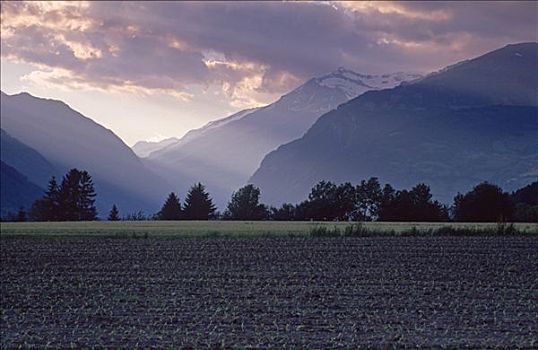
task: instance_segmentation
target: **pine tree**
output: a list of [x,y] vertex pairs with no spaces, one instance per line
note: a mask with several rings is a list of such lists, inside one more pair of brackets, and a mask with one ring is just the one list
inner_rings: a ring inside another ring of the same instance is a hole
[[179,220],[181,217],[181,208],[180,201],[177,195],[173,191],[168,197],[162,208],[158,215],[160,220]]
[[77,221],[84,220],[88,221],[97,219],[97,211],[94,203],[96,195],[91,177],[87,171],[80,171],[76,169],[71,169],[62,179],[62,184],[58,186],[54,177],[49,181],[49,185],[44,197],[34,202],[31,211],[31,219],[38,221]]
[[183,213],[183,218],[187,220],[208,220],[214,218],[216,209],[209,194],[205,191],[205,187],[200,183],[193,185],[187,194],[185,201]]
[[97,216],[97,211],[94,203],[96,195],[91,177],[87,171],[80,171],[77,169],[72,169],[62,178],[62,183],[58,192],[59,194],[60,210],[61,212],[60,219],[66,221],[89,221],[96,220]]
[[31,220],[40,221],[57,221],[62,220],[62,209],[60,204],[59,189],[54,175],[49,181],[47,189],[43,198],[36,200],[32,206],[30,213]]
[[62,178],[62,182],[59,189],[59,199],[60,203],[61,215],[60,219],[63,221],[79,221],[79,206],[80,188],[79,184],[80,180],[80,172],[76,169],[72,169]]
[[60,215],[61,215],[60,211],[59,190],[58,185],[54,176],[52,176],[49,182],[47,190],[45,194],[45,199],[49,207],[48,214],[49,218],[48,220],[52,221],[56,221],[60,219]]
[[87,171],[80,172],[79,185],[79,199],[78,204],[79,216],[79,220],[88,221],[92,221],[97,219],[97,211],[95,205],[95,200],[96,194],[94,189],[93,182],[91,177]]
[[118,221],[120,220],[119,216],[119,212],[118,209],[115,204],[114,204],[111,209],[109,213],[108,220],[111,221]]

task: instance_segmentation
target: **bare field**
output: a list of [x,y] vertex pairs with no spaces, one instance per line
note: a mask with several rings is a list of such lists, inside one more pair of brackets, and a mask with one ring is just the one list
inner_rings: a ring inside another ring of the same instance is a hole
[[532,348],[538,345],[538,238],[518,236],[514,237],[385,237],[351,238],[176,239],[63,239],[1,238],[0,347],[67,348],[107,347],[112,348],[336,348],[436,347],[457,348]]
[[[117,222],[99,221],[92,222],[24,222],[20,223],[4,222],[0,223],[0,234],[4,236],[15,236],[22,235],[26,236],[71,237],[123,237],[142,236],[167,238],[182,237],[244,237],[306,235],[314,228],[319,227],[336,228],[343,229],[353,223],[349,222],[290,222],[268,221],[121,221]],[[415,227],[418,232],[448,226],[458,228],[483,229],[494,229],[498,225],[494,223],[447,223],[393,222],[367,222],[362,224],[365,228],[383,232],[390,236]],[[538,234],[538,224],[526,223],[515,223],[514,226],[523,233]]]

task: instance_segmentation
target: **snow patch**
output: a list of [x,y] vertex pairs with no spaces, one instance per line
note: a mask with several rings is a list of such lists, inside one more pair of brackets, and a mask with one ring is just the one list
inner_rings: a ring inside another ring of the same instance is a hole
[[405,81],[415,80],[421,77],[421,75],[402,72],[381,75],[363,74],[358,73],[342,68],[340,68],[334,72],[316,79],[319,86],[341,90],[346,96],[349,99],[356,97],[369,90],[374,90],[390,88],[394,87]]

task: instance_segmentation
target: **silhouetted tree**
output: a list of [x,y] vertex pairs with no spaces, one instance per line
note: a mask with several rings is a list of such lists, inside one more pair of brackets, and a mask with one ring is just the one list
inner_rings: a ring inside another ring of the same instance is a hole
[[305,200],[295,206],[294,214],[295,220],[300,221],[312,220],[314,219],[310,217],[309,212],[310,208],[310,204],[308,200]]
[[205,191],[205,187],[200,183],[199,183],[192,186],[186,196],[184,204],[183,215],[183,219],[188,220],[207,220],[215,218],[215,212],[216,208],[213,203],[211,198],[207,192]]
[[312,189],[309,195],[308,200],[301,203],[297,211],[304,219],[309,219],[318,221],[333,220],[349,220],[355,218],[356,210],[356,190],[354,186],[349,183],[345,183],[337,185],[329,181],[319,181]]
[[268,210],[266,206],[259,203],[260,189],[250,184],[241,188],[236,192],[233,193],[231,200],[228,204],[224,216],[225,219],[238,220],[262,220],[268,218]]
[[120,219],[119,215],[119,211],[116,205],[114,203],[109,213],[108,218],[109,221],[119,221]]
[[514,202],[519,203],[524,203],[530,205],[538,205],[538,180],[528,185],[515,191],[512,195]]
[[338,185],[335,192],[335,197],[333,200],[334,210],[333,215],[335,220],[350,220],[355,219],[356,197],[356,188],[350,183],[349,182]]
[[42,198],[37,200],[34,202],[30,211],[30,218],[35,221],[57,221],[61,220],[61,209],[59,195],[59,190],[56,179],[53,175],[48,184],[47,190]]
[[522,203],[516,203],[515,208],[513,220],[519,222],[527,222],[538,223],[538,205],[533,206]]
[[422,184],[418,184],[410,190],[395,191],[390,185],[386,185],[383,191],[381,206],[379,210],[379,221],[448,221],[448,209],[436,201],[433,201],[429,186]]
[[511,196],[507,193],[503,192],[501,188],[495,185],[484,182],[474,187],[473,190],[464,195],[458,194],[454,199],[454,218],[456,221],[475,222],[501,222],[513,220],[514,208],[514,204]]
[[521,222],[538,222],[538,181],[536,181],[514,192],[512,195],[513,200],[515,204],[514,220]]
[[[144,213],[143,211],[139,210],[139,211],[128,214],[123,218],[123,220],[128,221],[143,221],[148,220],[148,218]],[[157,214],[156,214],[154,219],[157,220],[161,220],[160,217],[160,213],[159,213]]]
[[51,208],[49,202],[44,198],[40,198],[42,199],[37,199],[32,205],[30,212],[30,219],[33,221],[53,221],[49,213]]
[[79,213],[79,220],[86,221],[92,221],[97,219],[97,210],[95,204],[95,199],[96,195],[94,187],[92,178],[87,171],[80,171],[79,174],[79,188],[80,194],[78,203]]
[[334,206],[336,198],[337,186],[333,183],[329,181],[321,181],[312,188],[307,201],[304,205],[307,217],[310,219],[318,221],[333,220],[336,218],[336,209]]
[[159,220],[177,220],[181,219],[182,213],[180,201],[177,195],[173,192],[169,194],[169,195],[159,213]]
[[271,213],[270,215],[273,220],[280,221],[291,221],[296,220],[296,207],[293,205],[289,203],[285,203],[279,208],[273,208],[275,207],[270,208]]
[[31,219],[38,221],[79,221],[83,220],[87,221],[96,220],[97,216],[97,211],[94,204],[96,195],[91,177],[87,171],[80,171],[76,169],[71,169],[63,178],[60,187],[53,176],[49,182],[48,187],[44,197],[34,202],[31,211]]
[[58,194],[59,200],[60,215],[59,219],[63,221],[90,221],[97,219],[97,211],[95,205],[95,193],[91,177],[87,171],[80,171],[77,169],[71,169],[63,178]]
[[355,219],[363,221],[368,221],[377,220],[383,197],[383,192],[377,178],[373,177],[366,181],[362,180],[360,184],[356,188],[356,210]]

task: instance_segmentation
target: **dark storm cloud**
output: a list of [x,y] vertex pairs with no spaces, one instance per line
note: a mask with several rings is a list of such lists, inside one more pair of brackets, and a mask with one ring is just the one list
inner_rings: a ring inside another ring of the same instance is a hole
[[26,61],[50,69],[44,79],[72,79],[102,88],[137,89],[181,94],[194,85],[206,86],[219,85],[233,98],[242,94],[255,96],[245,101],[263,100],[263,93],[282,93],[309,77],[343,66],[362,72],[389,72],[399,70],[429,71],[513,42],[537,41],[537,2],[337,2],[325,3],[287,2],[283,3],[269,2],[157,2],[31,3],[11,2],[2,4],[2,55],[9,59]]

